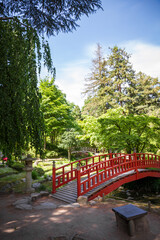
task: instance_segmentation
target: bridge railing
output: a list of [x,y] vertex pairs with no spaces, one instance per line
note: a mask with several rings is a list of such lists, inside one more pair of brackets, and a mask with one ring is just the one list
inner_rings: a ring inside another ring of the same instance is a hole
[[117,157],[123,155],[120,153],[108,153],[110,154],[105,154],[97,155],[81,159],[62,166],[56,169],[55,162],[53,162],[52,185],[52,193],[55,193],[57,188],[58,188],[66,184],[71,181],[75,180],[77,177],[77,164],[79,164],[82,172],[88,169],[89,168],[92,168],[92,169],[91,172],[94,171],[94,167],[93,169],[92,167],[97,163],[101,163],[101,162],[109,160],[109,159]]
[[160,156],[152,154],[142,153],[135,153],[133,154],[129,154],[123,155],[110,159],[99,162],[87,169],[81,170],[80,166],[77,170],[77,195],[79,196],[84,194],[96,187],[102,183],[123,173],[133,170],[138,173],[138,169],[145,168],[160,168]]

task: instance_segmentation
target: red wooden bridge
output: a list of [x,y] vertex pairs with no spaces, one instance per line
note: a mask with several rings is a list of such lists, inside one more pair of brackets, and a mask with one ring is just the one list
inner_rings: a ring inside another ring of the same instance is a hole
[[149,177],[160,177],[160,156],[152,154],[146,153],[135,153],[131,154],[117,153],[110,153],[101,155],[89,157],[69,163],[58,168],[55,167],[55,162],[53,162],[53,197],[64,201],[70,203],[76,202],[77,198],[82,195],[88,196],[88,200],[94,199],[98,195],[102,196],[104,194],[106,195],[125,183],[137,180],[142,178]]

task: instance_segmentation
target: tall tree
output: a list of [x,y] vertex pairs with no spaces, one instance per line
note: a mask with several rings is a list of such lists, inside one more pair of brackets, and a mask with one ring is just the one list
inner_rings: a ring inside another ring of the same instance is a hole
[[96,57],[93,61],[93,68],[91,73],[86,80],[89,84],[86,84],[86,89],[85,93],[88,93],[89,96],[85,103],[83,110],[83,114],[87,113],[94,116],[98,116],[104,113],[109,109],[115,108],[121,106],[126,106],[128,109],[133,111],[131,105],[133,106],[135,94],[135,74],[129,61],[129,56],[126,51],[116,46],[114,48],[110,48],[111,52],[107,59],[102,58],[102,53],[100,45],[97,45]]
[[160,83],[158,79],[159,78],[153,78],[141,72],[139,72],[136,76],[136,99],[134,107],[136,113],[139,114],[146,114],[150,115],[154,114],[156,116],[160,116],[160,110],[159,112],[160,106]]
[[[36,152],[41,152],[43,133],[43,118],[40,109],[39,101],[40,95],[37,86],[37,64],[36,59],[41,57],[40,50],[40,43],[36,32],[29,28],[23,26],[18,22],[13,21],[5,22],[0,21],[0,93],[0,147],[5,155],[6,155],[10,158],[12,153],[14,152],[15,156],[19,156],[24,148],[27,148],[29,143],[36,148]],[[37,50],[37,57],[36,54],[36,48]],[[45,62],[48,62],[47,58]]]
[[66,130],[61,137],[60,146],[61,147],[62,147],[68,150],[68,160],[71,160],[71,151],[73,147],[77,148],[79,146],[80,142],[77,136],[79,135],[79,134],[78,130],[77,132],[75,128],[71,128],[67,130]]
[[[75,105],[73,104],[72,114],[73,116],[77,121],[82,119],[82,116],[80,107],[77,105]],[[71,105],[72,107],[72,104]]]
[[[21,1],[11,0],[5,0],[0,2],[0,71],[0,120],[1,124],[0,131],[0,147],[9,157],[14,151],[15,155],[20,155],[23,148],[29,145],[29,141],[36,148],[37,152],[40,152],[42,144],[42,130],[43,132],[42,115],[39,106],[39,98],[40,98],[37,86],[37,66],[40,73],[40,62],[42,54],[40,50],[40,42],[38,36],[42,36],[45,34],[52,35],[61,31],[66,32],[73,30],[78,26],[77,22],[82,15],[88,15],[101,8],[101,0],[71,1],[31,0],[33,1],[25,0]],[[54,70],[50,56],[50,51],[48,43],[42,38],[42,45],[44,49],[44,63],[53,74]]]
[[44,116],[45,124],[45,135],[50,137],[52,145],[54,143],[55,145],[57,137],[60,133],[62,134],[67,128],[71,128],[73,125],[73,118],[71,112],[71,108],[66,99],[65,94],[62,93],[55,84],[53,77],[51,80],[47,79],[41,80],[39,88],[42,95],[41,108],[42,111]]
[[114,98],[116,103],[115,106],[111,105],[114,107],[117,106],[123,107],[126,103],[131,102],[129,101],[133,99],[134,88],[135,82],[134,77],[135,79],[135,74],[131,64],[129,61],[129,57],[130,57],[124,49],[119,48],[116,46],[112,48],[110,48],[111,52],[109,56],[107,61],[109,69],[109,78],[112,79],[112,87],[114,94]]
[[83,110],[83,114],[87,114],[95,116],[98,116],[106,111],[107,105],[106,94],[104,94],[104,88],[105,90],[108,86],[108,92],[111,91],[111,83],[107,76],[108,76],[107,63],[104,57],[103,56],[102,48],[100,44],[97,44],[97,48],[95,52],[95,57],[92,61],[92,65],[91,72],[87,77],[85,80],[86,81],[84,94],[88,96],[88,97],[82,110]]

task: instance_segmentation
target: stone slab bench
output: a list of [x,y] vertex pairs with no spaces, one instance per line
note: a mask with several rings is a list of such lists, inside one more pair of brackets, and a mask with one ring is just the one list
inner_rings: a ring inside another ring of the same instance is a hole
[[119,229],[124,231],[128,233],[130,236],[134,236],[138,233],[140,233],[145,232],[149,230],[149,227],[148,222],[146,216],[148,212],[135,206],[131,204],[130,204],[119,207],[113,208],[112,211],[115,212],[116,219],[117,225]]

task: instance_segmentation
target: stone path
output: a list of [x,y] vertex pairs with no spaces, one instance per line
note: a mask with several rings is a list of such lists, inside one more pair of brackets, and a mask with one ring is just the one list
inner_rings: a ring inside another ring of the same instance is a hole
[[34,209],[36,210],[49,209],[64,208],[75,208],[80,207],[80,204],[78,203],[67,204],[64,202],[59,203],[57,204],[52,202],[44,201],[43,200],[39,201],[39,204],[37,204],[37,200],[38,200],[43,197],[49,195],[49,193],[44,191],[39,192],[41,193],[33,193],[29,196],[24,197],[17,200],[12,204],[16,209],[26,210],[30,210]]

